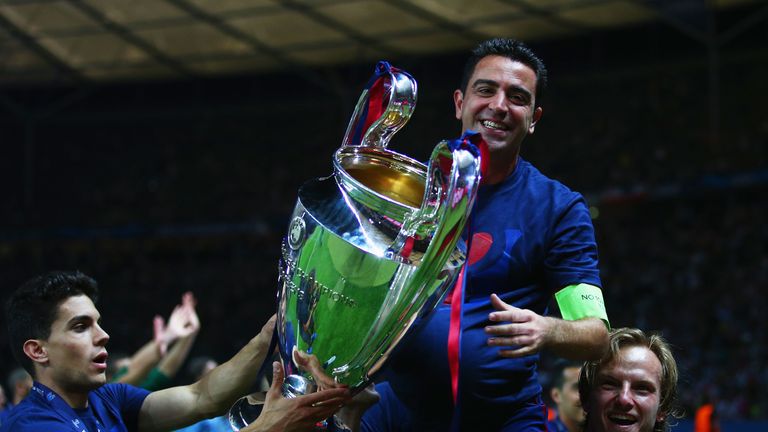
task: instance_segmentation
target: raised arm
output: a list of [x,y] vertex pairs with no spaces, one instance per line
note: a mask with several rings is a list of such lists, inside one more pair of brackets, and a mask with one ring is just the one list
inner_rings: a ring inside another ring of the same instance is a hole
[[188,356],[201,327],[199,319],[195,309],[196,301],[192,293],[188,292],[183,295],[181,307],[178,316],[173,316],[169,319],[168,328],[173,330],[174,333],[180,336],[179,338],[159,363],[157,367],[159,371],[169,378],[173,378],[176,374]]
[[[171,388],[152,393],[145,399],[139,414],[139,431],[164,431],[187,426],[202,419],[222,414],[232,405],[237,398],[245,395],[256,378],[260,367],[267,354],[275,323],[274,315],[256,336],[229,361],[212,370],[199,381],[191,385]],[[279,391],[284,377],[282,369],[278,362],[275,366],[273,384],[267,397],[262,415],[247,428],[248,431],[287,431],[310,430],[313,424],[339,409],[341,405],[350,399],[350,391],[345,388],[333,388],[290,399],[284,398]]]
[[127,372],[116,380],[116,382],[134,385],[138,385],[145,379],[149,372],[157,363],[162,358],[156,341],[152,340],[148,342],[131,357]]
[[[194,311],[195,298],[188,292],[182,296],[182,303],[175,307],[168,320],[167,327],[161,315],[155,316],[153,320],[154,337],[132,356],[126,373],[115,381],[138,386],[142,383],[149,373],[161,360],[165,360],[168,346],[175,343],[179,338],[184,338],[191,335],[199,330],[199,322]],[[184,351],[185,344],[174,352],[175,357],[167,360],[165,369],[171,370],[180,355],[182,364],[186,355]],[[187,354],[193,342],[194,336],[186,349]],[[171,374],[166,373],[166,376],[173,376],[175,371]],[[180,364],[175,367],[177,371]],[[161,371],[165,373],[162,367]]]
[[161,431],[175,429],[191,424],[204,418],[208,418],[223,413],[239,397],[247,393],[258,373],[259,368],[266,357],[275,322],[274,315],[264,326],[259,334],[255,337],[230,360],[214,369],[197,382],[190,385],[171,388],[151,393],[144,401],[139,416],[139,430],[144,431]]

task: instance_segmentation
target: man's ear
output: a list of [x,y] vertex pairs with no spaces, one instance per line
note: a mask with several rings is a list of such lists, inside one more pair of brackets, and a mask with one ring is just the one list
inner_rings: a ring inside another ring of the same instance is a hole
[[540,107],[536,107],[534,111],[532,121],[528,129],[528,134],[533,134],[537,123],[541,118],[543,114],[543,109]]
[[463,98],[463,94],[460,89],[456,89],[453,95],[455,107],[455,116],[457,120],[461,120],[462,116]]
[[30,339],[25,342],[23,346],[23,350],[26,355],[34,362],[39,364],[43,364],[48,362],[48,355],[47,350],[44,344],[41,340],[34,339]]
[[550,391],[550,396],[553,401],[557,404],[561,403],[560,402],[560,392],[558,388],[557,387],[553,387]]

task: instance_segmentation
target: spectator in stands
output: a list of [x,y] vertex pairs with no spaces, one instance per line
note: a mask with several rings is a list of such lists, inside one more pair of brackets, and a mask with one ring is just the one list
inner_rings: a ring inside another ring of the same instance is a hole
[[0,426],[10,413],[12,408],[19,404],[30,392],[32,385],[32,377],[22,368],[16,368],[9,374],[7,382],[10,392],[10,399],[4,404],[4,408],[0,413]]
[[[191,292],[185,292],[181,304],[177,305],[169,318],[167,327],[161,316],[154,317],[154,340],[149,342],[132,357],[119,357],[112,362],[113,368],[108,367],[107,375],[109,380],[138,386],[151,391],[159,390],[168,387],[187,357],[200,329],[200,322],[195,310],[196,300]],[[110,373],[110,369],[116,369],[115,373]],[[167,346],[172,346],[169,351]]]
[[580,399],[578,386],[581,363],[573,361],[564,361],[558,363],[554,376],[552,387],[550,390],[550,396],[552,400],[556,405],[556,417],[548,422],[548,430],[554,432],[576,432],[581,430],[582,425],[584,418],[584,414]]
[[694,419],[694,432],[720,432],[720,427],[716,407],[711,397],[706,393],[702,398],[701,404],[697,407]]
[[15,368],[9,375],[7,383],[9,388],[11,389],[11,398],[10,403],[15,406],[21,402],[30,392],[32,385],[32,377],[22,368]]

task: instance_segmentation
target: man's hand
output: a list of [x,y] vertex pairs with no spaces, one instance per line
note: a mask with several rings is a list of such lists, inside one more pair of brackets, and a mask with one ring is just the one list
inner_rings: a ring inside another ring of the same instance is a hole
[[501,357],[514,358],[535,354],[545,348],[558,356],[574,360],[593,360],[601,358],[608,346],[608,330],[600,318],[588,317],[572,321],[538,315],[530,310],[520,309],[503,302],[497,295],[491,294],[491,303],[496,310],[489,315],[489,321],[502,323],[486,327],[485,331],[490,337],[488,341],[489,346],[510,347],[512,348],[498,350]]
[[194,295],[190,292],[185,292],[182,297],[182,303],[177,305],[169,318],[167,326],[165,330],[166,334],[166,338],[171,344],[170,340],[174,340],[188,336],[199,331],[200,327],[200,322],[195,310],[196,302]]
[[340,427],[348,429],[353,432],[359,431],[362,417],[366,411],[380,400],[380,396],[375,389],[375,385],[371,383],[351,399],[335,416],[336,420],[341,422]]
[[[260,332],[254,337],[259,345],[262,346],[265,351],[267,350],[271,342],[275,328],[277,316],[274,313],[269,319],[263,326]],[[265,352],[266,356],[270,356],[273,353],[266,353]]]
[[325,390],[294,398],[286,398],[282,396],[281,391],[284,375],[282,365],[278,362],[273,362],[273,379],[271,387],[267,393],[263,409],[258,419],[245,428],[241,429],[241,432],[276,432],[311,431],[318,422],[326,419],[342,407],[344,403],[348,402],[351,396],[350,391],[346,388],[336,388]]
[[502,301],[496,294],[491,294],[491,304],[497,310],[488,315],[491,322],[505,322],[500,324],[485,327],[485,332],[489,335],[488,346],[515,347],[510,349],[499,349],[499,356],[510,358],[517,358],[538,353],[549,343],[550,331],[552,326],[551,319],[537,314],[529,310],[516,308]]
[[159,349],[160,353],[164,356],[168,347],[178,339],[195,334],[200,330],[200,322],[195,310],[196,302],[194,295],[190,292],[183,293],[181,304],[175,307],[168,320],[167,327],[165,322],[161,316],[155,316],[153,321],[154,333],[154,339]]

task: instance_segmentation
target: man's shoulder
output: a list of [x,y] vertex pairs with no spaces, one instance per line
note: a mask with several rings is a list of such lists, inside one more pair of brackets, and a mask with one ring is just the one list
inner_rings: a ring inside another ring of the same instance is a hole
[[581,196],[578,192],[573,191],[569,187],[558,180],[550,177],[543,173],[531,163],[521,158],[520,157],[519,162],[521,171],[521,175],[525,176],[528,180],[526,183],[531,187],[542,189],[548,189],[557,194],[573,196]]
[[122,405],[124,402],[138,398],[142,400],[151,392],[132,385],[121,383],[108,383],[91,392],[91,395],[96,396],[104,400],[109,401],[114,404]]
[[547,213],[552,214],[554,218],[559,218],[561,214],[571,208],[577,203],[584,202],[583,196],[562,183],[545,175],[529,162],[520,158],[516,169],[512,176],[506,180],[506,184],[501,187],[492,196],[498,201],[510,203],[522,211],[535,211],[541,215],[542,209],[551,209]]

